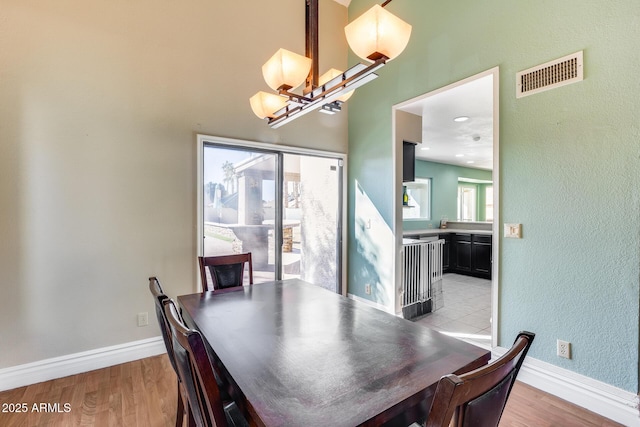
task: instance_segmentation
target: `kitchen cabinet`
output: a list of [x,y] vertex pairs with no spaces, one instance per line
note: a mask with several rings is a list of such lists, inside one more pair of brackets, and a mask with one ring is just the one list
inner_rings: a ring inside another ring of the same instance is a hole
[[454,251],[455,267],[455,271],[459,273],[471,273],[471,257],[472,253],[471,246],[471,234],[460,234],[456,233],[454,238],[456,243],[453,246]]
[[415,149],[416,143],[411,142],[407,141],[403,141],[403,182],[411,182],[415,181]]
[[472,235],[471,256],[471,273],[480,277],[491,278],[492,256],[492,245],[491,236],[479,235]]
[[485,235],[461,233],[456,233],[451,236],[450,251],[450,259],[448,271],[462,274],[491,279],[492,262],[491,258],[492,254],[492,237],[489,235]]
[[444,240],[443,251],[443,272],[445,273],[449,272],[450,268],[451,238],[451,234],[441,234],[438,238]]

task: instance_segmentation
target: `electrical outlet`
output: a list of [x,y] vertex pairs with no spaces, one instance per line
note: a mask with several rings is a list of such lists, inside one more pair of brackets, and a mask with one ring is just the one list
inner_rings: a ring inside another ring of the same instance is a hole
[[148,312],[139,312],[137,316],[137,325],[138,327],[147,326],[149,322],[148,319]]
[[370,284],[366,284],[365,287],[365,292],[367,295],[371,295],[371,286]]
[[568,359],[571,359],[571,343],[569,342],[558,339],[557,342],[557,356]]

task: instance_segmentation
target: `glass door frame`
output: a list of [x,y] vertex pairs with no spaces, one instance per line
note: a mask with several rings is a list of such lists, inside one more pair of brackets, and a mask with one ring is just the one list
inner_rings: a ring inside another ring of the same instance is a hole
[[[196,274],[196,290],[200,285],[199,268],[197,268],[197,256],[201,256],[204,252],[204,193],[202,186],[204,171],[204,147],[208,146],[243,149],[276,155],[276,181],[281,184],[284,177],[283,154],[292,154],[337,159],[339,164],[338,184],[337,241],[336,275],[337,279],[336,287],[341,295],[346,295],[346,286],[343,286],[346,276],[346,264],[343,257],[346,252],[346,228],[343,221],[346,217],[346,195],[345,191],[347,155],[343,153],[332,152],[305,148],[265,143],[198,134],[197,139],[197,174],[196,178],[197,198],[196,211],[197,215]],[[276,194],[275,227],[274,232],[276,251],[275,279],[280,280],[282,276],[282,237],[283,213],[283,189],[281,185],[276,185]]]

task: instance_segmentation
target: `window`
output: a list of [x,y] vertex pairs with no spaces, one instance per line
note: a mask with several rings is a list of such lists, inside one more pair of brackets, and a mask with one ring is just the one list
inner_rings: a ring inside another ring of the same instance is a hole
[[457,212],[456,217],[458,221],[493,221],[494,200],[493,195],[493,182],[489,180],[462,177],[458,177],[457,198]]
[[427,220],[431,220],[431,179],[416,178],[414,182],[405,183],[403,190],[403,220],[412,219]]
[[476,221],[476,202],[477,198],[476,193],[476,186],[464,185],[458,185],[458,198],[457,202],[458,206],[458,221]]
[[493,188],[492,186],[489,186],[485,187],[485,220],[488,221],[493,221],[493,210],[494,206],[493,203]]

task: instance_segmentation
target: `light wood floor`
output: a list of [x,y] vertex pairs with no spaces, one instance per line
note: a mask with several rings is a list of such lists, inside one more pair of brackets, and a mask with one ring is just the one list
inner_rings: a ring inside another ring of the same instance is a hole
[[[163,355],[144,359],[90,372],[10,390],[0,393],[0,402],[3,410],[16,410],[5,405],[26,404],[27,413],[12,413],[0,412],[0,427],[23,426],[27,427],[46,426],[148,426],[152,427],[175,426],[175,416],[177,397],[176,379],[167,357]],[[558,426],[567,427],[620,426],[611,421],[521,383],[516,383],[499,427],[512,427],[533,426],[537,427]],[[70,404],[69,411],[65,412],[65,403]],[[40,403],[51,404],[40,409]]]

